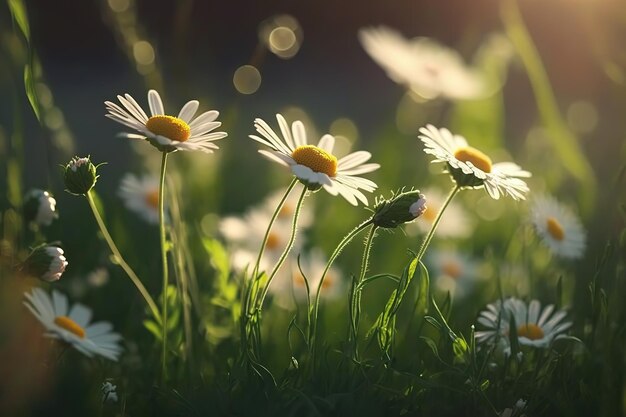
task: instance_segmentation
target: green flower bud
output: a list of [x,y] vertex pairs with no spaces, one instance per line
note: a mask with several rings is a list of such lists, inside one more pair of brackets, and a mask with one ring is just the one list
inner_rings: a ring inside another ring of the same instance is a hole
[[77,195],[84,195],[94,186],[97,180],[98,176],[96,172],[97,167],[90,161],[90,156],[82,158],[74,157],[64,168],[64,180],[67,192]]
[[56,211],[56,201],[49,192],[38,189],[32,189],[25,195],[23,209],[24,218],[28,223],[32,222],[40,226],[49,226],[54,219],[58,218],[58,214]]
[[375,213],[373,217],[373,222],[376,226],[386,228],[394,228],[405,223],[411,222],[425,212],[426,208],[426,199],[424,195],[420,193],[418,189],[405,192],[401,192],[392,196],[390,199],[379,198],[375,205],[374,209]]
[[68,264],[67,259],[63,256],[64,252],[61,248],[54,246],[43,245],[34,249],[22,265],[23,270],[29,274],[45,281],[51,282],[59,280]]
[[464,173],[461,168],[455,168],[448,164],[447,168],[449,173],[453,178],[456,183],[461,187],[477,188],[484,184],[484,178],[481,179],[472,173]]

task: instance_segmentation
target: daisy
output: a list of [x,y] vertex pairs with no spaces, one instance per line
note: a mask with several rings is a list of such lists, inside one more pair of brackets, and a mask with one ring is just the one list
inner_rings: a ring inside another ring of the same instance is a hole
[[191,100],[184,105],[176,117],[165,114],[163,103],[158,92],[152,89],[148,93],[148,99],[150,111],[150,118],[133,97],[128,94],[116,96],[123,107],[109,101],[104,102],[108,112],[105,116],[137,131],[139,134],[125,133],[121,135],[130,139],[145,139],[160,150],[164,152],[170,152],[178,150],[197,151],[211,153],[219,147],[212,142],[228,136],[225,132],[211,132],[220,126],[221,122],[216,122],[219,112],[214,110],[205,112],[193,119],[199,106],[199,101]]
[[64,272],[68,264],[67,260],[64,255],[64,251],[60,247],[44,244],[34,249],[29,255],[23,263],[23,267],[26,272],[45,281],[50,282],[58,281]]
[[481,151],[468,145],[466,139],[459,135],[454,135],[446,128],[438,129],[430,124],[425,127],[420,128],[420,138],[425,146],[424,152],[435,157],[434,162],[446,162],[451,175],[459,186],[477,188],[483,186],[493,199],[499,199],[501,194],[507,194],[515,200],[523,200],[529,189],[527,185],[521,178],[526,178],[532,175],[528,172],[523,170],[517,165],[511,162],[492,163],[491,159]]
[[[308,283],[310,295],[312,299],[316,293],[319,286],[322,274],[326,266],[327,259],[319,249],[314,249],[308,254],[304,254],[300,256],[300,264],[302,271],[298,267],[297,261],[292,261],[290,273],[282,276],[270,289],[271,293],[279,306],[289,309],[293,307],[293,300],[300,301],[306,300],[307,294],[305,276]],[[331,267],[327,273],[322,284],[321,294],[321,298],[325,300],[332,300],[336,299],[344,294],[345,284],[341,274],[338,269]]]
[[56,211],[56,201],[49,192],[38,189],[31,189],[25,196],[24,208],[23,208],[26,219],[33,222],[38,225],[45,226],[49,226],[53,221],[53,220],[58,218],[58,214]]
[[[459,238],[468,237],[473,231],[474,225],[465,209],[453,199],[448,205],[441,221],[438,225],[437,233],[440,237]],[[429,188],[423,191],[428,198],[428,202],[426,210],[415,222],[411,223],[407,226],[407,231],[410,235],[414,235],[419,232],[423,233],[427,233],[432,227],[437,215],[445,201],[446,197],[439,189],[433,188]]]
[[265,121],[259,118],[255,119],[255,127],[260,136],[250,135],[251,138],[271,148],[271,150],[258,150],[262,155],[273,161],[290,168],[293,174],[308,188],[313,191],[323,188],[332,195],[341,194],[347,201],[356,206],[359,200],[367,206],[368,200],[359,189],[371,192],[377,188],[375,182],[356,176],[374,171],[381,165],[372,163],[365,164],[371,157],[371,153],[364,151],[354,152],[338,160],[336,156],[332,154],[335,141],[334,137],[328,134],[324,135],[316,145],[307,144],[306,132],[303,124],[300,120],[293,122],[290,130],[286,121],[282,115],[278,114],[276,116],[283,138],[282,140]]
[[513,318],[516,326],[516,332],[519,343],[523,345],[541,348],[549,347],[553,341],[561,337],[563,333],[571,327],[572,323],[564,320],[567,312],[560,310],[554,313],[555,305],[549,305],[542,309],[539,301],[533,300],[528,304],[516,298],[509,298],[504,301],[503,308],[500,301],[488,305],[486,310],[481,312],[477,321],[486,329],[475,333],[476,340],[480,343],[492,343],[499,335],[499,339],[508,343],[509,337],[511,318]]
[[67,297],[54,289],[51,298],[46,292],[39,288],[34,288],[31,293],[24,293],[26,300],[24,304],[46,329],[45,336],[62,341],[72,346],[90,358],[97,354],[113,361],[117,361],[122,349],[118,343],[121,338],[119,334],[112,332],[112,325],[107,322],[98,322],[90,324],[92,313],[90,309],[79,303],[74,304],[70,310]]
[[440,96],[451,99],[467,99],[480,98],[486,94],[486,80],[477,70],[470,68],[464,64],[463,60],[457,52],[427,38],[417,38],[409,40],[396,31],[387,27],[382,26],[377,28],[368,28],[359,30],[359,38],[364,49],[386,72],[393,81],[407,86],[413,91],[425,99],[434,99]]
[[443,292],[449,292],[457,298],[461,298],[465,297],[470,293],[478,278],[478,267],[477,262],[472,259],[466,254],[455,250],[447,249],[443,249],[430,252],[427,258],[427,264],[431,271],[431,275],[434,279],[436,288]]
[[138,177],[132,174],[126,174],[122,179],[118,192],[119,197],[123,200],[125,205],[128,209],[137,213],[147,222],[153,224],[158,224],[159,220],[159,182],[158,178],[148,176]]
[[565,258],[574,259],[579,258],[583,255],[586,244],[586,234],[578,218],[570,209],[562,205],[552,197],[546,196],[539,196],[534,198],[531,208],[531,220],[534,227],[541,239],[550,249],[556,255]]

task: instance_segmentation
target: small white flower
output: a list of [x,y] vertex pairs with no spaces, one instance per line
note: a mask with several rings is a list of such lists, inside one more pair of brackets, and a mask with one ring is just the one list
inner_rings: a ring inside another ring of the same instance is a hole
[[511,318],[514,319],[519,344],[540,348],[548,348],[552,342],[562,336],[564,332],[570,328],[572,323],[564,320],[567,313],[563,310],[555,311],[554,305],[549,305],[542,309],[539,301],[533,300],[528,304],[521,300],[514,298],[507,298],[502,305],[500,301],[487,305],[487,309],[481,312],[477,321],[486,329],[475,333],[476,340],[480,343],[493,343],[498,336],[501,343],[509,344],[509,338]]
[[419,138],[425,145],[424,152],[432,155],[436,158],[431,162],[447,162],[449,172],[459,186],[474,188],[484,186],[486,190],[493,199],[499,199],[501,194],[506,194],[516,200],[523,200],[529,189],[527,185],[521,178],[531,177],[531,174],[512,162],[504,162],[492,164],[491,159],[481,151],[468,145],[466,139],[459,135],[454,135],[446,128],[438,129],[431,124],[421,128]]
[[507,408],[500,413],[499,416],[502,417],[525,417],[525,413],[524,415],[523,412],[526,406],[527,403],[528,402],[522,399],[519,399],[516,403],[514,407],[515,408]]
[[387,27],[382,26],[377,28],[368,28],[359,30],[359,38],[365,50],[386,72],[393,81],[405,85],[419,95],[426,99],[433,99],[440,96],[451,99],[468,99],[479,98],[486,95],[486,83],[484,78],[477,70],[469,68],[457,52],[439,44],[433,40],[426,38],[417,38],[409,40],[396,31]]
[[575,259],[582,257],[586,244],[586,234],[578,218],[568,207],[564,206],[550,196],[536,196],[533,200],[531,207],[531,220],[534,227],[541,239],[555,255],[560,256],[564,258]]
[[159,181],[157,177],[148,176],[138,177],[132,174],[126,174],[122,179],[118,192],[119,197],[123,200],[126,207],[141,216],[147,222],[153,224],[158,224],[159,220]]
[[265,121],[259,118],[255,119],[255,127],[260,136],[249,135],[250,138],[271,148],[271,150],[258,150],[262,155],[271,160],[291,169],[292,173],[305,185],[312,190],[323,188],[332,195],[342,195],[347,201],[356,206],[359,200],[367,206],[367,199],[359,189],[371,192],[377,188],[376,183],[356,175],[372,172],[376,170],[381,166],[373,163],[365,164],[371,157],[371,153],[364,151],[354,152],[338,160],[336,156],[332,154],[335,142],[335,138],[329,134],[323,135],[317,145],[308,145],[305,128],[301,121],[294,121],[290,129],[283,115],[277,114],[276,116],[283,138],[282,140]]
[[110,402],[117,402],[118,400],[118,396],[116,391],[117,389],[116,385],[113,385],[111,382],[107,381],[103,383],[101,388],[102,392],[102,401],[103,403]]
[[49,192],[38,189],[32,189],[25,195],[24,209],[25,215],[27,219],[41,226],[49,226],[53,221],[53,220],[58,218],[58,214],[56,211],[56,201]]
[[91,323],[92,311],[80,303],[75,304],[69,309],[67,297],[56,290],[52,291],[52,297],[41,288],[34,288],[32,292],[23,294],[27,300],[24,304],[46,329],[45,336],[63,341],[89,357],[99,355],[116,362],[122,350],[118,343],[122,339],[119,334],[112,332],[112,325],[107,322],[101,322]]
[[56,246],[43,245],[36,248],[30,253],[28,257],[23,263],[23,269],[29,274],[48,282],[58,281],[67,267],[68,263],[64,255],[64,251],[60,248]]
[[[437,235],[441,237],[460,238],[469,236],[473,232],[474,225],[467,212],[460,204],[454,200],[449,203],[437,228]],[[444,203],[446,196],[439,190],[435,188],[429,188],[423,191],[428,198],[427,209],[418,219],[407,227],[407,232],[412,235],[416,234],[418,230],[423,233],[427,233],[431,228],[439,211]]]
[[470,294],[478,279],[478,266],[475,260],[471,259],[467,254],[449,249],[441,249],[430,252],[427,256],[427,264],[431,270],[431,276],[437,289],[443,292],[449,291],[455,298],[463,298]]
[[[301,272],[295,259],[291,263],[291,267],[290,274],[284,274],[277,280],[276,285],[270,286],[270,292],[281,307],[289,309],[293,307],[293,300],[300,301],[306,300],[307,292],[306,288],[305,275],[308,282],[310,296],[313,300],[320,284],[322,275],[327,263],[327,259],[319,249],[314,249],[308,254],[301,254],[300,259]],[[330,301],[336,299],[344,294],[345,287],[345,283],[341,274],[335,267],[331,267],[327,273],[323,282],[320,295],[322,300]]]
[[148,93],[148,99],[151,117],[150,118],[130,94],[116,96],[123,107],[107,100],[105,104],[108,112],[105,116],[137,131],[141,134],[124,133],[123,136],[130,139],[147,139],[161,151],[169,152],[178,150],[197,151],[211,153],[219,147],[212,142],[227,137],[225,132],[211,132],[220,126],[221,122],[216,122],[219,112],[214,110],[205,112],[194,119],[196,113],[200,103],[194,99],[184,104],[177,117],[166,115],[161,98],[157,91],[151,89]]

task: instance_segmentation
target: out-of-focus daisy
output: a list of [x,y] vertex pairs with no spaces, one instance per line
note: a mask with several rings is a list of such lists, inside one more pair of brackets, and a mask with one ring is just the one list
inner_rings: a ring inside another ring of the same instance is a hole
[[56,201],[49,192],[38,189],[31,189],[25,196],[23,209],[25,218],[28,222],[33,222],[38,225],[43,226],[48,226],[52,223],[54,219],[58,218],[58,214],[56,211]]
[[455,250],[447,249],[440,249],[428,253],[426,262],[429,267],[431,277],[435,284],[436,288],[443,292],[449,291],[456,298],[462,298],[468,295],[472,290],[478,278],[478,267],[477,262],[464,253]]
[[450,174],[459,186],[476,188],[483,186],[493,199],[498,199],[501,194],[506,194],[517,200],[523,200],[529,189],[527,185],[521,178],[531,177],[531,174],[512,162],[493,163],[489,157],[478,149],[469,146],[465,138],[459,135],[454,135],[446,128],[438,129],[431,124],[421,128],[419,137],[425,146],[424,152],[435,157],[434,162],[446,162]]
[[58,281],[61,277],[67,267],[68,263],[64,255],[64,251],[59,247],[51,245],[43,245],[34,249],[29,255],[23,263],[23,268],[25,272],[48,282]]
[[[305,275],[308,282],[311,300],[314,298],[321,281],[321,277],[327,263],[327,259],[319,249],[313,249],[310,253],[301,255],[300,260],[301,272],[295,259],[291,263],[291,274],[283,274],[275,285],[270,288],[271,293],[279,305],[285,308],[291,308],[293,299],[300,301],[306,300],[306,288]],[[329,301],[336,299],[344,294],[345,284],[342,276],[339,270],[332,266],[327,273],[322,285],[321,293],[321,299]]]
[[531,220],[534,227],[541,239],[550,249],[555,255],[572,259],[580,258],[584,252],[586,244],[586,234],[578,218],[568,207],[564,206],[550,196],[538,196],[533,199],[531,210]]
[[124,137],[131,139],[147,139],[152,145],[165,152],[170,152],[178,150],[197,151],[211,153],[219,147],[212,142],[228,136],[225,132],[211,132],[222,124],[216,120],[220,112],[213,110],[205,112],[194,118],[200,103],[193,99],[184,105],[176,117],[165,114],[164,107],[159,93],[151,89],[148,93],[148,99],[150,111],[150,118],[133,97],[128,94],[117,96],[121,106],[109,101],[104,102],[108,112],[105,116],[119,123],[136,130],[140,134],[128,133],[122,133]]
[[[465,209],[453,200],[448,205],[440,223],[438,224],[437,233],[440,237],[461,238],[469,236],[473,232],[474,225]],[[439,190],[434,188],[430,188],[423,191],[428,198],[427,210],[414,222],[407,225],[407,233],[414,236],[419,231],[423,233],[428,233],[432,226],[439,211],[444,203],[446,196]]]
[[147,176],[138,177],[132,174],[126,174],[122,179],[118,193],[119,197],[123,200],[126,207],[140,215],[146,222],[154,224],[158,224],[159,220],[159,181],[157,177]]
[[290,168],[293,174],[310,190],[317,190],[323,188],[332,195],[340,194],[353,205],[357,205],[359,200],[367,206],[367,199],[359,189],[371,192],[378,187],[375,183],[358,175],[371,172],[379,168],[380,164],[366,163],[371,157],[371,153],[364,151],[354,152],[338,160],[333,153],[335,138],[329,134],[323,135],[317,145],[308,145],[304,124],[299,120],[294,122],[290,128],[282,115],[278,114],[276,116],[283,138],[282,140],[265,121],[259,118],[255,119],[255,127],[260,136],[250,135],[252,139],[270,147],[271,151],[259,150],[262,155],[273,161]]
[[27,300],[23,303],[41,323],[47,331],[45,336],[62,341],[72,346],[79,351],[89,357],[99,355],[116,362],[123,349],[118,345],[121,338],[119,334],[112,332],[112,325],[107,322],[101,322],[91,323],[92,311],[78,302],[69,309],[67,297],[56,290],[52,291],[52,297],[40,288],[34,288],[32,292],[23,294]]
[[502,411],[499,415],[501,417],[525,417],[526,415],[522,413],[526,407],[527,402],[523,399],[519,399],[513,408],[507,408]]
[[478,323],[485,328],[475,333],[476,340],[480,343],[492,343],[498,337],[507,343],[509,339],[511,318],[514,318],[518,340],[521,345],[543,348],[549,347],[552,342],[562,336],[564,332],[570,328],[572,323],[564,320],[567,313],[563,310],[555,311],[554,305],[549,305],[542,309],[539,301],[533,300],[528,304],[516,298],[507,298],[503,304],[499,301],[488,305],[486,310],[482,311],[478,318]]
[[484,77],[476,70],[465,65],[460,55],[455,51],[427,38],[416,38],[409,40],[396,31],[384,26],[376,28],[367,28],[359,30],[359,39],[366,52],[382,67],[393,81],[407,86],[416,93],[426,99],[433,99],[440,96],[452,99],[469,99],[483,97],[486,93],[486,83]]
[[102,384],[101,390],[102,392],[102,401],[103,403],[110,402],[117,402],[118,400],[117,390],[117,386],[108,381],[107,381]]
[[[263,205],[253,208],[240,217],[236,216],[228,216],[221,220],[219,226],[220,233],[225,238],[230,249],[232,266],[236,271],[241,271],[250,266],[254,266],[268,225],[272,214]],[[263,258],[261,259],[260,270],[268,271],[273,267],[288,244],[291,233],[292,221],[275,221],[266,243]],[[302,246],[302,238],[295,238],[294,247],[296,251]]]
[[[292,221],[299,198],[302,191],[301,185],[297,185],[287,198],[278,214],[276,221],[279,222],[286,222],[291,225]],[[284,190],[279,190],[269,195],[260,205],[271,217],[284,194]],[[313,220],[313,214],[308,205],[302,205],[298,220],[298,229],[304,229],[310,226]]]

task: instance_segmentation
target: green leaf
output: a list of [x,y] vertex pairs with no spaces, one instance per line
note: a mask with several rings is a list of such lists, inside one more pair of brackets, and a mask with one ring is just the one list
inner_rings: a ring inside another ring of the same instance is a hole
[[418,292],[418,296],[416,302],[416,312],[421,315],[424,315],[428,313],[430,293],[430,284],[429,273],[425,265],[420,261],[420,271]]
[[32,64],[27,63],[24,67],[24,81],[25,91],[29,101],[37,120],[41,122],[41,114],[39,101],[37,96],[36,91],[34,84],[32,68]]
[[13,18],[16,23],[27,41],[30,42],[30,30],[26,8],[22,0],[8,0],[8,5]]
[[162,335],[161,326],[156,324],[154,321],[150,320],[144,320],[143,322],[144,326],[148,331],[154,335],[157,340],[162,341],[163,339]]

